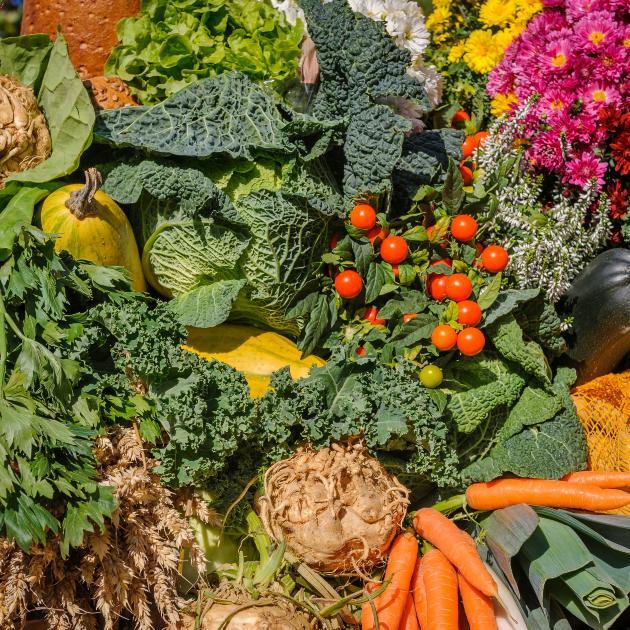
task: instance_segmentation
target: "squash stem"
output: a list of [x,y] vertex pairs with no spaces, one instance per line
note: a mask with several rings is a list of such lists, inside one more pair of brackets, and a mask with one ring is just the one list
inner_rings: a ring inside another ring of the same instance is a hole
[[96,168],[92,167],[85,171],[86,184],[81,189],[71,192],[65,203],[66,206],[77,219],[81,220],[96,213],[96,205],[94,199],[96,193],[102,184],[102,176]]

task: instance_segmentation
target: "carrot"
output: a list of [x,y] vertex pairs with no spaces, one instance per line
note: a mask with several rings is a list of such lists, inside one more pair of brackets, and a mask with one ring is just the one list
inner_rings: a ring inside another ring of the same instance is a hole
[[459,588],[463,604],[470,630],[497,630],[497,624],[492,600],[481,592],[473,585],[459,572],[458,577]]
[[460,529],[450,520],[440,512],[432,508],[422,508],[416,512],[413,522],[415,528],[419,535],[441,551],[452,564],[473,584],[484,594],[491,597],[497,595],[497,587],[494,580],[479,557],[476,546],[470,535]]
[[453,630],[458,628],[458,614],[459,610],[457,576],[455,569],[444,554],[439,549],[432,549],[423,556],[424,571],[423,580],[425,588],[427,601],[428,629],[433,630]]
[[409,592],[407,600],[401,621],[399,626],[400,630],[419,630],[419,626],[415,608],[412,594]]
[[561,480],[572,483],[584,483],[596,486],[600,488],[617,489],[630,487],[630,472],[598,471],[581,471],[565,475]]
[[605,511],[620,508],[630,504],[630,494],[621,490],[605,489],[584,483],[569,483],[565,481],[534,479],[500,479],[491,482],[471,484],[466,491],[466,498],[468,505],[477,510],[493,510],[521,503],[558,508],[580,509],[590,511]]
[[411,584],[411,590],[412,594],[420,630],[428,630],[428,621],[427,610],[426,593],[423,580],[424,570],[423,558],[417,558],[416,565]]
[[[415,567],[418,550],[418,540],[412,533],[402,533],[394,541],[391,548],[385,575],[385,580],[391,580],[384,592],[376,599],[375,603],[380,630],[398,630],[410,590],[411,579]],[[364,602],[362,609],[362,630],[372,630],[375,626],[374,615],[369,602]]]

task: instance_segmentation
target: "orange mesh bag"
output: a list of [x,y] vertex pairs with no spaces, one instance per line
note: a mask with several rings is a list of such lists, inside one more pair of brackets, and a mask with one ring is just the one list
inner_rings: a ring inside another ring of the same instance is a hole
[[[630,370],[620,374],[610,374],[597,378],[574,389],[572,396],[585,433],[588,446],[588,462],[590,470],[630,472]],[[630,505],[614,512],[630,516]]]

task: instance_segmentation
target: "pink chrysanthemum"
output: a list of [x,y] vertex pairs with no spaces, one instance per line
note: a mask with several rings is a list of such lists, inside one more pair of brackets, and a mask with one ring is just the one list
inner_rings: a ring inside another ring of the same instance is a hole
[[561,39],[550,42],[541,55],[543,68],[547,71],[559,73],[567,72],[571,58],[571,49],[569,43],[566,39]]
[[580,95],[585,107],[589,113],[597,114],[604,106],[612,104],[617,105],[620,101],[620,94],[615,88],[602,82],[598,82],[589,86],[581,91]]
[[585,151],[582,154],[566,163],[566,172],[563,181],[572,184],[583,187],[593,180],[596,181],[598,189],[601,189],[604,181],[604,175],[607,168],[607,164],[599,159],[591,152]]
[[575,26],[573,41],[574,45],[580,50],[591,52],[602,51],[609,45],[615,43],[616,37],[616,24],[612,15],[606,12],[598,12],[584,16]]
[[605,11],[610,9],[612,4],[610,0],[570,0],[566,4],[566,14],[570,22],[575,22],[588,15],[598,11]]

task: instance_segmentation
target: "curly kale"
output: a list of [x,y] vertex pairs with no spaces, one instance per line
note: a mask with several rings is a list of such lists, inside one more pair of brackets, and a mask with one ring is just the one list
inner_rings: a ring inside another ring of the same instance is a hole
[[224,363],[203,359],[181,348],[186,339],[186,330],[166,303],[155,306],[134,301],[115,307],[107,304],[94,313],[95,323],[78,342],[84,351],[89,346],[91,356],[99,356],[99,371],[88,390],[101,400],[101,412],[106,421],[118,412],[116,407],[123,406],[128,417],[138,420],[144,437],[150,436],[163,443],[153,452],[160,461],[159,473],[165,485],[176,487],[193,484],[202,485],[226,469],[227,461],[254,433],[253,403],[244,376]]
[[453,428],[444,418],[417,378],[412,365],[405,364],[393,368],[370,362],[361,365],[334,359],[324,367],[313,370],[307,378],[293,382],[287,370],[276,373],[273,377],[270,391],[259,401],[257,410],[261,449],[274,459],[289,455],[298,444],[308,442],[317,447],[327,445],[333,440],[341,440],[358,436],[364,437],[370,451],[403,457],[406,461],[405,469],[440,486],[457,484],[457,456],[454,449]]

